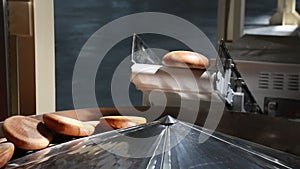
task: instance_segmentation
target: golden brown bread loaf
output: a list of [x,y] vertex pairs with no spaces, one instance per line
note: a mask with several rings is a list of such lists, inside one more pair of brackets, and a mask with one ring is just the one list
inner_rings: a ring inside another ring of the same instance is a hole
[[4,135],[7,139],[7,140],[11,142],[17,147],[21,149],[28,150],[36,150],[44,148],[48,146],[52,139],[53,138],[52,133],[42,122],[36,119],[30,117],[22,116],[12,116],[4,121],[3,127]]
[[132,116],[105,116],[100,118],[100,125],[105,128],[107,127],[106,124],[107,124],[111,127],[115,129],[127,128],[130,127],[135,126],[137,125],[146,123],[147,121],[144,117]]
[[60,134],[71,136],[79,137],[82,136],[87,136],[91,135],[95,131],[95,127],[93,125],[89,124],[87,124],[78,120],[63,116],[54,114],[44,114],[43,116],[43,120],[46,126],[52,130]]
[[187,51],[172,51],[163,56],[163,62],[162,60],[163,65],[167,66],[176,67],[190,68],[197,69],[205,69],[209,66],[209,62],[208,58],[201,54],[195,52]]
[[6,142],[5,143],[1,143],[0,146],[0,168],[1,168],[6,165],[11,158],[12,158],[14,151],[14,145],[12,143]]

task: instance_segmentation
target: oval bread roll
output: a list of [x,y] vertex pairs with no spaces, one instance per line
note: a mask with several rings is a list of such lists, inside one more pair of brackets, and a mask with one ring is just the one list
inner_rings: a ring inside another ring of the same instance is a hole
[[132,116],[105,116],[100,118],[100,125],[105,126],[105,124],[107,124],[111,127],[115,129],[127,128],[130,127],[135,126],[137,125],[146,123],[147,121],[144,117]]
[[208,58],[201,54],[189,51],[172,51],[163,56],[163,62],[162,60],[163,65],[167,66],[176,67],[190,68],[199,69],[205,69],[209,66],[209,62]]
[[4,121],[3,128],[4,133],[5,137],[17,147],[21,149],[28,150],[36,150],[41,149],[47,147],[52,140],[53,136],[52,137],[52,132],[40,121],[36,119],[30,117],[22,116],[12,116]]
[[7,142],[5,143],[1,143],[0,146],[0,168],[1,168],[6,165],[11,158],[12,158],[14,151],[14,145],[11,143]]
[[95,127],[89,124],[85,124],[85,123],[78,120],[74,119],[59,115],[53,114],[44,114],[43,116],[43,120],[46,126],[52,130],[60,134],[71,136],[79,137],[82,136],[87,136],[91,135],[95,131]]

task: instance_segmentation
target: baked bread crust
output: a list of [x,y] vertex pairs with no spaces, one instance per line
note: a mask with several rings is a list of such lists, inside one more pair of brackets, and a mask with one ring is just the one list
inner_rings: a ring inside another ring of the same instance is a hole
[[163,62],[162,60],[163,65],[167,66],[176,67],[188,68],[199,69],[205,69],[209,66],[209,62],[208,58],[201,54],[195,52],[187,51],[172,51],[163,56]]
[[36,150],[41,149],[47,147],[52,140],[53,138],[52,132],[40,121],[36,119],[30,117],[24,116],[12,116],[4,121],[3,127],[4,135],[7,139],[7,140],[11,142],[17,147],[21,149],[28,150]]
[[[105,116],[100,118],[100,124],[102,127],[106,125],[105,124],[107,124],[111,127],[115,129],[119,129],[126,128],[146,123],[147,121],[144,117],[132,116]],[[108,126],[104,127],[106,128]]]
[[88,136],[94,133],[95,129],[95,128],[93,125],[89,124],[85,124],[85,123],[78,120],[63,116],[54,114],[43,114],[43,120],[46,126],[52,130],[60,134],[71,136],[79,137],[82,136]]
[[1,143],[0,146],[0,168],[1,168],[6,165],[11,158],[12,158],[14,152],[14,148],[15,149],[13,144],[9,142],[4,142],[6,143]]

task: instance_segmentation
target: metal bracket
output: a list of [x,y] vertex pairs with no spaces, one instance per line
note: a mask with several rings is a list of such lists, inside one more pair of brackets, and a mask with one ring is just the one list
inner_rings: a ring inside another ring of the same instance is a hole
[[228,108],[233,111],[243,112],[247,112],[262,113],[262,112],[248,88],[237,68],[232,58],[229,53],[224,41],[221,40],[219,48],[219,57],[217,61],[217,72],[215,76],[215,88],[217,92],[226,102]]

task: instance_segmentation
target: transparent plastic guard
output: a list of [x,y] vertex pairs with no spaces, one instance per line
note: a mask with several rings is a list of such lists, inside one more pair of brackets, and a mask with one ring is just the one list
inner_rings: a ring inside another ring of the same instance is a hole
[[157,65],[161,65],[161,61],[160,57],[157,56],[149,47],[138,35],[134,34],[133,36],[132,51],[132,58],[131,58],[133,63],[144,64],[150,64]]
[[148,46],[138,35],[134,34],[133,36],[132,47],[131,61],[132,61],[133,65],[131,68],[133,73],[134,72],[140,72],[154,74],[157,72],[160,67],[162,67],[162,62],[160,58]]

